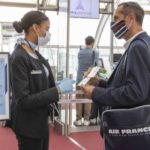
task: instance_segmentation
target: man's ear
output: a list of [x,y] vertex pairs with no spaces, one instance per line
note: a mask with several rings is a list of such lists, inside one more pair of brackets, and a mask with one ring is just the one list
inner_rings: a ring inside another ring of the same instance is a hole
[[130,19],[135,20],[137,20],[135,18],[135,14],[134,13],[130,13],[129,17],[130,15]]

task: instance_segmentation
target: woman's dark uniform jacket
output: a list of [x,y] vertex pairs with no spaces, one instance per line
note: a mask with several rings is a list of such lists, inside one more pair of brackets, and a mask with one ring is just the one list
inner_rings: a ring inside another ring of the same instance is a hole
[[118,64],[107,82],[105,81],[100,81],[99,87],[95,88],[92,94],[92,98],[94,102],[98,103],[101,106],[111,106],[113,110],[113,108],[131,108],[137,106],[146,104],[150,104],[150,37],[146,34],[148,33],[144,32],[140,34],[133,40],[128,48],[124,54],[121,58],[119,63]]
[[[26,137],[37,138],[44,138],[48,136],[48,105],[53,102],[58,102],[59,98],[58,92],[55,86],[54,80],[51,69],[47,61],[37,52],[36,52],[39,58],[39,59],[32,58],[19,44],[15,49],[11,56],[11,79],[13,95],[13,128],[16,133],[17,134],[22,135]],[[49,72],[49,77],[47,78],[44,68],[43,69],[43,64],[48,68]]]

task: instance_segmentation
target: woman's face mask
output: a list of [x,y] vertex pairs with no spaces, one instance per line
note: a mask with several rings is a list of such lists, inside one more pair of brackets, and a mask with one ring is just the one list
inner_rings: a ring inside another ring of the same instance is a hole
[[38,36],[38,44],[39,46],[43,46],[47,44],[50,40],[51,34],[50,35],[49,31],[45,31],[46,33],[46,35],[44,37]]
[[50,40],[51,35],[48,30],[49,30],[49,21],[46,21],[44,22],[40,25],[35,24],[33,25],[33,29],[37,37],[37,43],[35,43],[39,46],[43,46],[47,44]]
[[115,21],[111,22],[111,29],[114,34],[116,38],[120,39],[124,34],[125,36],[125,34],[128,30],[129,29],[125,22],[125,19],[123,19],[118,22],[113,22]]

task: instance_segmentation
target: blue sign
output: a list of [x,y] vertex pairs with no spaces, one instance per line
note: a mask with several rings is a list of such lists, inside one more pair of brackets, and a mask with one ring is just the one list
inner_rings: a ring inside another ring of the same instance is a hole
[[9,109],[10,111],[9,105],[10,107],[9,102],[9,97],[10,99],[9,94],[9,53],[0,53],[0,120],[4,120],[9,119],[10,114],[8,113],[10,112]]
[[71,0],[70,3],[70,16],[72,17],[85,18],[89,18],[98,19],[99,17],[99,9],[100,3],[99,5],[99,0]]
[[4,59],[2,58],[0,58],[0,114],[4,114],[5,112],[5,79],[6,81],[5,77],[6,79],[5,72],[5,66]]

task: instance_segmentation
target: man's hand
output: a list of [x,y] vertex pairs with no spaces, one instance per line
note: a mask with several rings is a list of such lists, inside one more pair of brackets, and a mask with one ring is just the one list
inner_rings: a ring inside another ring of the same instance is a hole
[[88,85],[84,85],[86,86],[82,86],[81,88],[86,96],[87,97],[91,99],[92,93],[95,87],[96,86]]
[[100,82],[100,78],[96,75],[96,76],[90,79],[88,83],[89,85],[98,86],[99,82]]

